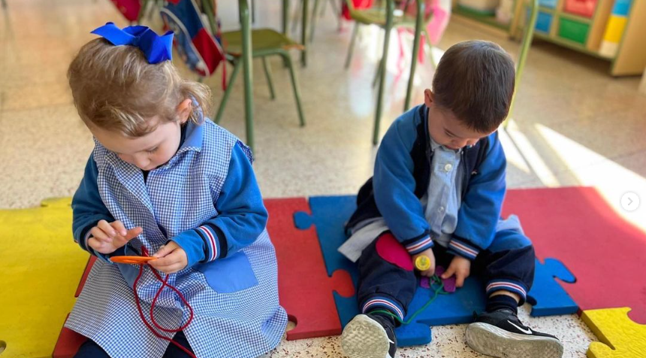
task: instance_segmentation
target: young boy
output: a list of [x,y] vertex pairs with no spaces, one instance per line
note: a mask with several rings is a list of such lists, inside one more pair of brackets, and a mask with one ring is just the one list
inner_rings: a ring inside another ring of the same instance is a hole
[[343,329],[342,348],[350,358],[394,357],[396,349],[395,327],[404,319],[417,285],[413,262],[422,255],[431,260],[430,268],[419,273],[424,276],[433,276],[436,263],[448,267],[442,278],[456,275],[456,286],[460,288],[471,272],[481,275],[486,285],[487,309],[467,328],[466,339],[468,346],[481,353],[498,357],[548,358],[561,357],[563,348],[557,337],[533,331],[518,320],[517,307],[523,304],[533,281],[535,256],[530,240],[525,236],[516,217],[501,221],[501,207],[505,193],[506,158],[498,138],[497,129],[508,113],[514,89],[515,74],[513,60],[499,45],[483,41],[469,41],[454,45],[443,56],[433,79],[433,90],[425,89],[425,103],[402,115],[389,128],[378,151],[373,177],[359,191],[356,210],[346,227],[351,237],[339,250],[358,264],[360,274],[358,297],[361,312]]

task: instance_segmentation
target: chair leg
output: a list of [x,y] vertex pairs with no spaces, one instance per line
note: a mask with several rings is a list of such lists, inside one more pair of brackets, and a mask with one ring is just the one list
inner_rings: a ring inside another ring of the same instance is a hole
[[142,20],[150,3],[150,0],[143,0],[141,6],[136,23],[140,25],[142,22]]
[[432,43],[431,42],[430,35],[426,32],[425,31],[425,36],[427,43],[429,47],[429,58],[433,68],[437,68],[437,64],[438,64],[434,56],[433,55],[433,49],[434,47]]
[[262,59],[263,66],[270,92],[270,97],[273,101],[276,98],[270,69],[270,66],[268,65],[266,56],[263,56]]
[[335,1],[337,0],[330,0],[330,3],[332,8],[333,14],[336,17],[338,24],[339,31],[341,29],[342,25],[341,12]]
[[302,0],[300,0],[293,14],[292,18],[291,31],[295,32],[299,22],[301,13],[302,13],[302,9],[303,3],[302,5]]
[[[310,35],[309,42],[312,43],[314,38],[314,34],[316,25],[317,16],[316,16],[320,0],[315,0],[313,9],[312,13],[310,29]],[[324,3],[323,7],[323,9],[325,5]]]
[[[147,17],[149,21],[152,21],[153,19],[154,14],[158,11],[158,5],[157,1],[153,1],[150,7],[148,12]],[[143,9],[142,10],[143,12]]]
[[286,52],[281,52],[281,55],[286,63],[287,63],[290,74],[296,103],[300,122],[300,127],[305,126],[305,119],[302,108],[300,96],[299,89],[294,70],[292,62],[290,55]]
[[380,78],[382,68],[381,63],[383,60],[384,59],[380,60],[375,71],[375,74],[372,83],[372,87],[374,88],[377,84]]
[[380,120],[382,115],[383,105],[383,95],[385,84],[385,77],[387,65],[390,35],[393,25],[394,1],[387,1],[386,14],[386,20],[384,40],[382,55],[382,60],[380,64],[381,69],[380,74],[379,87],[378,91],[373,132],[373,145],[378,144],[380,133]]
[[354,48],[356,40],[358,33],[359,23],[355,22],[355,24],[353,30],[351,41],[348,52],[345,64],[345,69],[349,68],[349,67],[353,53]]
[[[421,33],[421,29],[417,25],[413,42],[413,51],[411,57],[411,61],[409,77],[404,105],[404,111],[407,111],[410,107],[410,103],[412,99],[412,90],[414,82],[415,75],[419,52],[421,39],[420,40]],[[424,8],[422,3],[421,7],[423,12]],[[421,25],[421,18],[420,20],[418,25]],[[422,50],[423,52],[423,45]]]
[[228,100],[229,96],[231,92],[236,78],[239,71],[242,66],[242,61],[238,59],[233,62],[234,68],[221,101],[216,115],[214,121],[217,125],[220,123],[223,112]]
[[282,3],[282,19],[281,17],[282,23],[282,31],[283,35],[288,36],[289,14],[289,5],[290,1],[288,0],[283,0]]

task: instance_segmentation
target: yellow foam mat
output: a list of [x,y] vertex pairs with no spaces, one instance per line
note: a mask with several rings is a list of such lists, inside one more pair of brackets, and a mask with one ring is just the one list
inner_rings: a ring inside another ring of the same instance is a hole
[[6,346],[0,358],[29,357],[29,358],[50,357],[65,318],[73,306],[75,300],[74,294],[89,256],[73,242],[71,227],[72,220],[71,199],[65,198],[44,200],[41,207],[18,210],[0,210],[0,265],[2,276],[0,283],[0,347]]
[[588,310],[583,312],[582,319],[594,333],[600,341],[591,343],[587,353],[587,357],[592,358],[642,358],[646,357],[646,325],[637,324],[630,319],[628,315],[630,308],[616,308],[612,309],[608,309]]

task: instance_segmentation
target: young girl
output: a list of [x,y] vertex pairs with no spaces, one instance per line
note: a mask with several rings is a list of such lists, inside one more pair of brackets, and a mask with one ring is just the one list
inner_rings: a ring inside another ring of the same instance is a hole
[[[95,147],[87,164],[84,177],[73,199],[73,237],[83,249],[99,257],[65,326],[88,338],[75,357],[258,357],[277,346],[286,327],[287,317],[278,301],[276,256],[266,230],[267,214],[251,165],[252,155],[248,147],[227,131],[202,116],[208,110],[210,93],[206,86],[182,80],[170,61],[172,33],[160,37],[144,26],[129,27],[122,30],[110,23],[92,32],[102,37],[85,44],[70,66],[68,76],[77,111],[95,139]],[[116,263],[116,256],[136,256],[155,257],[144,266]]]

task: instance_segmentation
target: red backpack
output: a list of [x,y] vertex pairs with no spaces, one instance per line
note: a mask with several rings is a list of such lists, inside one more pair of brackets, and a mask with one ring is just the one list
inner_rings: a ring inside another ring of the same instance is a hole
[[141,10],[141,2],[138,0],[110,0],[116,7],[125,17],[129,22],[134,22],[138,20],[138,16]]
[[184,61],[191,70],[202,76],[209,76],[213,74],[219,65],[225,58],[220,39],[219,21],[216,25],[217,33],[211,35],[209,24],[204,22],[201,15],[202,11],[197,5],[194,0],[168,0],[165,5],[161,10],[161,16],[164,23],[164,27],[168,30],[172,30],[175,34],[174,41],[174,45],[182,61]]

